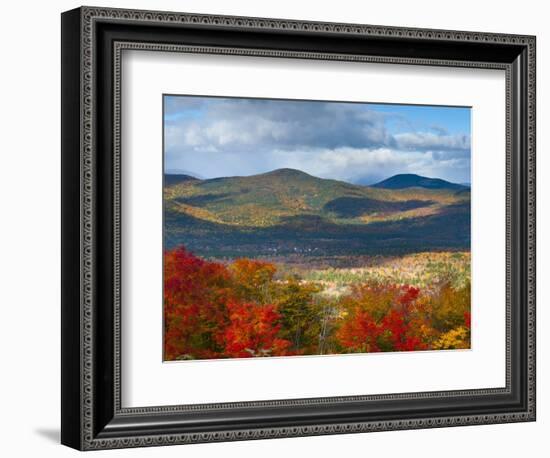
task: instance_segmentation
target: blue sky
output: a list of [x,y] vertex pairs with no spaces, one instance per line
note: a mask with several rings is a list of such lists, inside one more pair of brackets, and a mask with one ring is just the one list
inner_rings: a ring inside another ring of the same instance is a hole
[[258,174],[281,168],[295,168],[319,177],[343,180],[356,183],[371,184],[398,173],[414,173],[425,176],[442,178],[454,182],[470,182],[470,108],[430,106],[337,102],[165,95],[164,100],[164,117],[165,171],[188,173],[201,178]]

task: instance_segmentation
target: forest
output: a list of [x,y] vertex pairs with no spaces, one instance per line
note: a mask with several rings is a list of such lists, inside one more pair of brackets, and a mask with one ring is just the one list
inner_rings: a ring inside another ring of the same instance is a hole
[[267,260],[242,257],[223,261],[198,257],[182,245],[164,251],[164,361],[181,360],[360,353],[460,349],[470,348],[470,252],[426,252],[408,256],[361,258],[362,268],[338,268],[302,269]]

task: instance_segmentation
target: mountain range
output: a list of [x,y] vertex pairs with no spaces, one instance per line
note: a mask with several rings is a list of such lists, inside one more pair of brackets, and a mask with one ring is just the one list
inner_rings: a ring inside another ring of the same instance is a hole
[[358,254],[384,254],[429,250],[470,249],[470,187],[439,179],[410,174],[396,175],[368,187],[336,180],[319,178],[298,170],[286,168],[257,175],[199,179],[187,174],[164,174],[165,224],[164,240],[166,249],[183,244],[200,255],[218,257],[300,254],[307,256],[328,256]]

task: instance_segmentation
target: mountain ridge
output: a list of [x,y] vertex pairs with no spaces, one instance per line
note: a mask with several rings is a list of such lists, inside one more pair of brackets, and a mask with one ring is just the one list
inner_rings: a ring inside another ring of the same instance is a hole
[[402,189],[415,187],[419,187],[429,189],[446,189],[458,191],[465,189],[469,187],[438,178],[432,178],[414,174],[396,174],[370,186],[375,187],[389,189]]
[[469,199],[469,188],[449,186],[429,187],[391,188],[358,185],[339,180],[320,178],[295,169],[284,168],[256,175],[224,177],[200,180],[186,175],[165,177],[165,199],[167,210],[186,213],[216,223],[247,226],[272,226],[289,217],[317,215],[328,221],[365,224],[382,220],[413,217],[438,213],[446,205]]
[[201,180],[189,174],[177,174],[165,173],[164,176],[164,186],[170,186],[181,183],[186,181],[195,180]]
[[181,181],[192,179],[203,182],[228,180],[229,179],[251,179],[263,177],[270,178],[293,179],[326,180],[344,183],[353,186],[392,189],[404,189],[414,187],[418,187],[428,189],[442,189],[463,190],[472,186],[468,183],[455,183],[439,178],[428,177],[416,174],[395,174],[376,183],[368,185],[355,183],[349,181],[330,178],[322,178],[297,169],[289,168],[281,168],[257,174],[247,175],[239,175],[208,178],[203,178],[190,172],[183,173],[179,173],[175,171],[169,171],[164,174],[172,179],[165,184],[170,185],[174,182],[178,182],[178,177],[182,177]]
[[412,252],[424,249],[463,249],[469,247],[470,221],[470,193],[467,187],[437,189],[418,187],[395,189],[358,185],[342,181],[317,177],[298,170],[285,168],[256,175],[197,179],[188,175],[166,179],[164,190],[165,246],[169,248],[182,244],[205,256],[256,256],[273,254],[296,253],[322,255],[341,252],[364,253]]

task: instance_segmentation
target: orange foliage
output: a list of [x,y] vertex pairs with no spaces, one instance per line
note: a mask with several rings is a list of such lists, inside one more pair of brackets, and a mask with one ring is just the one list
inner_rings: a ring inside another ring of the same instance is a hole
[[269,287],[277,270],[274,265],[267,262],[243,258],[239,258],[234,261],[230,267],[230,270],[233,277],[236,293],[245,300],[252,301],[257,301],[263,303],[267,302],[269,298]]
[[280,317],[274,305],[260,305],[249,303],[228,302],[228,306],[230,323],[221,335],[221,339],[227,356],[236,357],[264,356],[281,355],[285,354],[291,342],[277,337],[281,326],[278,322]]

